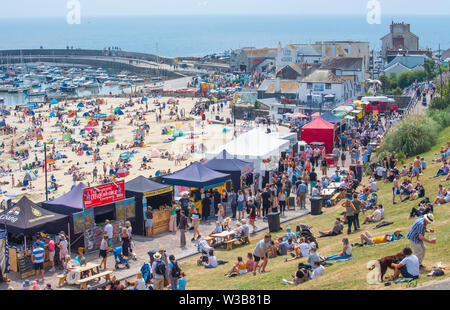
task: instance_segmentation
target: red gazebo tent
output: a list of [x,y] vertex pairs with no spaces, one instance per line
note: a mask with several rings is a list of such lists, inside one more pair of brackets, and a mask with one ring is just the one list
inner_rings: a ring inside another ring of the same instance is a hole
[[327,154],[331,153],[334,146],[334,142],[336,138],[336,127],[335,125],[324,120],[320,116],[315,119],[301,128],[301,140],[307,143],[317,142],[321,142],[325,143],[325,149]]

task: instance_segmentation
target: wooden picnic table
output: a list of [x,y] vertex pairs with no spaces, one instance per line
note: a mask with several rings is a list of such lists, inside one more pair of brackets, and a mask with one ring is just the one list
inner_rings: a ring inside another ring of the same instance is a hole
[[321,195],[324,196],[332,196],[335,192],[337,190],[328,188],[327,189],[323,189]]
[[235,235],[235,232],[233,231],[223,231],[223,232],[211,235],[214,239],[222,239],[224,242],[227,241]]
[[83,279],[84,278],[88,277],[93,276],[100,273],[100,264],[92,263],[90,262],[83,266],[76,267],[70,270],[66,278],[67,283],[70,284],[79,284],[78,281]]

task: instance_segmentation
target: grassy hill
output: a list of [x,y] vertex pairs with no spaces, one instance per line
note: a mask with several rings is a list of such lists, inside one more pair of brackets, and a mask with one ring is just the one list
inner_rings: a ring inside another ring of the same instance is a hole
[[[304,258],[284,263],[285,256],[270,259],[267,268],[267,273],[254,276],[250,273],[231,278],[223,276],[237,260],[237,256],[241,256],[245,259],[248,252],[252,252],[255,245],[268,230],[251,237],[251,244],[228,251],[216,250],[217,259],[230,261],[226,264],[213,269],[206,269],[196,265],[197,256],[188,259],[180,264],[182,269],[186,272],[188,281],[187,288],[202,290],[233,290],[288,289],[303,290],[346,289],[399,289],[406,288],[406,284],[402,283],[396,284],[386,287],[382,284],[378,285],[370,285],[366,283],[366,265],[369,260],[376,259],[399,252],[403,248],[409,246],[409,240],[405,239],[387,244],[370,247],[353,248],[353,260],[338,263],[334,262],[333,266],[327,267],[324,275],[318,278],[296,286],[289,286],[282,283],[282,278],[291,279],[291,275],[295,273],[298,262],[306,262]],[[379,182],[379,202],[385,207],[385,219],[395,223],[375,230],[375,224],[361,225],[361,230],[348,236],[350,243],[359,242],[360,233],[367,230],[374,236],[381,236],[387,233],[391,234],[396,228],[402,229],[402,233],[406,235],[415,219],[408,219],[411,208],[417,206],[418,201],[410,201],[403,203],[392,204],[392,184]],[[427,267],[427,271],[422,271],[418,282],[420,286],[449,278],[448,271],[445,276],[436,278],[426,276],[434,263],[441,262],[450,266],[448,255],[450,251],[450,204],[440,205],[434,208],[435,223],[431,226],[436,229],[437,245],[426,244],[427,250],[423,264]],[[426,190],[426,196],[433,200],[437,195],[437,185],[442,183],[447,188],[450,182],[441,183],[441,177],[432,179],[428,177],[434,175],[441,164],[431,164],[432,159],[437,158],[440,146],[450,141],[450,126],[441,132],[437,143],[432,150],[423,155],[427,163],[427,167],[420,179]],[[342,206],[338,205],[328,209],[323,209],[324,213],[320,216],[309,216],[284,224],[283,228],[290,226],[294,231],[296,225],[301,222],[306,223],[313,226],[312,231],[317,236],[319,231],[331,230],[338,211],[343,211]],[[337,236],[317,239],[320,247],[318,251],[321,255],[327,256],[341,251],[342,245],[341,240],[348,235],[344,234]],[[285,233],[281,231],[277,234],[272,234],[272,239]],[[393,271],[389,269],[385,276],[393,275]],[[360,213],[360,224],[364,220],[364,215]],[[411,157],[406,163],[412,162]]]

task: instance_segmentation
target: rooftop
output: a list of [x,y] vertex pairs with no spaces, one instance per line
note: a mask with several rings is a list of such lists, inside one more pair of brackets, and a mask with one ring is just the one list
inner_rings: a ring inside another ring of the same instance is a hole
[[330,70],[326,69],[317,69],[309,75],[302,80],[301,82],[306,83],[308,82],[313,83],[329,83],[340,84],[344,82],[344,79],[333,74]]
[[342,70],[361,71],[363,66],[363,58],[361,57],[327,57],[322,60],[321,70],[322,69],[330,69],[334,68]]

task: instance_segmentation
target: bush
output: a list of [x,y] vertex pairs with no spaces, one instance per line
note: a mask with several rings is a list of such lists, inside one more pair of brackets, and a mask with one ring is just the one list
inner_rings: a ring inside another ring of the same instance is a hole
[[429,107],[431,109],[441,110],[448,109],[450,106],[450,96],[446,97],[434,97]]
[[427,114],[427,116],[431,118],[437,123],[438,123],[441,128],[442,129],[447,127],[450,126],[450,105],[448,108],[444,110],[432,109],[428,109]]
[[397,153],[403,152],[405,156],[410,157],[427,151],[434,145],[439,132],[441,128],[432,118],[425,116],[414,115],[409,117],[408,117],[397,124],[387,133],[379,152],[390,152],[394,151]]

